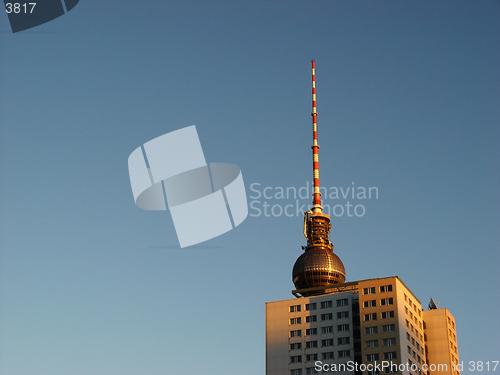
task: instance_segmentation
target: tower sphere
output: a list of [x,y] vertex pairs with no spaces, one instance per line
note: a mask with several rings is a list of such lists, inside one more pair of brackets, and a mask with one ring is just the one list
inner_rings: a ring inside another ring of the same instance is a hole
[[311,246],[296,260],[292,273],[292,279],[296,289],[302,289],[321,286],[327,286],[345,282],[346,274],[344,266],[339,257],[327,246]]

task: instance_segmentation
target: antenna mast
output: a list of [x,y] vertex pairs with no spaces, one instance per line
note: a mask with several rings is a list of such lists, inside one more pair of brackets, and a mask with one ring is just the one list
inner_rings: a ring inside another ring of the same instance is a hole
[[311,146],[313,153],[313,179],[314,183],[313,202],[311,209],[304,213],[304,235],[307,240],[308,246],[319,245],[324,246],[332,250],[333,246],[329,239],[329,232],[331,228],[330,219],[329,215],[323,213],[323,208],[321,205],[321,197],[319,179],[319,158],[318,153],[319,147],[317,139],[317,122],[316,99],[315,76],[315,63],[313,59],[312,64],[312,114],[311,112],[313,123],[313,145]]
[[316,100],[315,75],[315,62],[316,61],[312,60],[312,109],[313,135],[313,143],[312,147],[313,153],[313,176],[314,182],[313,205],[311,209],[313,213],[321,213],[323,209],[321,205],[321,196],[319,182],[319,154],[318,156],[319,146],[317,140],[317,123]]

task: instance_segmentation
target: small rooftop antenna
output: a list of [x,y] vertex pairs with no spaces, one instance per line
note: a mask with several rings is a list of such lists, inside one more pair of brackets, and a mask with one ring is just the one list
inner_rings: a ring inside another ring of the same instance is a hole
[[438,304],[439,306],[440,302],[435,302],[431,296],[431,298],[428,306],[429,310],[439,309],[438,308]]

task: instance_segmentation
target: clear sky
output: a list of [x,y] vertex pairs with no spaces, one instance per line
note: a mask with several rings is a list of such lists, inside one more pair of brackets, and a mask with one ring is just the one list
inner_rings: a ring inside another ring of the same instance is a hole
[[[0,18],[0,375],[265,374],[265,302],[292,298],[291,269],[304,244],[301,214],[259,216],[256,207],[296,205],[296,200],[271,197],[281,187],[300,188],[312,179],[310,60],[316,60],[321,185],[328,188],[377,187],[379,196],[369,199],[343,198],[324,200],[325,205],[363,205],[364,216],[333,215],[331,239],[346,268],[348,281],[398,275],[426,307],[431,296],[456,316],[461,361],[500,361],[499,294],[500,27],[499,1],[397,1],[319,0],[297,1],[81,1],[70,13],[39,27],[12,35],[5,12]],[[196,124],[207,162],[231,162],[241,167],[251,207],[248,218],[234,230],[197,246],[180,250],[170,213],[139,210],[134,204],[127,168],[128,155],[139,146],[159,135]],[[297,198],[299,207],[311,200]],[[258,197],[266,186],[268,198]]]

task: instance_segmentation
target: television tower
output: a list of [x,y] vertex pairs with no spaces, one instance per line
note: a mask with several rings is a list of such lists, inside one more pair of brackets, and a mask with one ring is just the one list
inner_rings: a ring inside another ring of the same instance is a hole
[[346,276],[344,265],[340,259],[333,251],[333,245],[329,239],[329,234],[331,227],[330,220],[330,216],[322,212],[320,187],[319,180],[319,146],[318,142],[316,102],[315,71],[315,63],[313,59],[312,64],[312,110],[313,142],[312,148],[313,156],[313,177],[314,185],[313,200],[311,209],[304,213],[304,234],[307,240],[307,244],[304,248],[304,253],[296,260],[292,273],[292,278],[297,291],[303,296],[323,294],[325,290],[317,287],[325,287],[345,282]]

